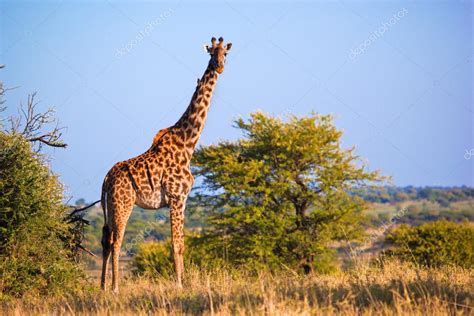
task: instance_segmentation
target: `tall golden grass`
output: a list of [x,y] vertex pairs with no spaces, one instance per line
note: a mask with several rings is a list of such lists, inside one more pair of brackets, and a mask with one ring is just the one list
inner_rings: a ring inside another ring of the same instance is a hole
[[366,264],[357,266],[348,271],[325,275],[316,274],[305,276],[298,275],[291,271],[276,274],[264,273],[253,275],[241,272],[217,271],[205,271],[195,268],[188,271],[183,290],[177,289],[173,280],[162,278],[155,279],[130,277],[122,281],[120,294],[103,293],[95,287],[74,295],[42,299],[33,297],[3,304],[0,314],[27,315],[35,314],[108,315],[165,315],[169,314],[224,315],[230,314],[273,315],[444,315],[473,315],[474,281],[474,271],[453,267],[433,269],[422,268],[407,264],[392,261],[376,266]]

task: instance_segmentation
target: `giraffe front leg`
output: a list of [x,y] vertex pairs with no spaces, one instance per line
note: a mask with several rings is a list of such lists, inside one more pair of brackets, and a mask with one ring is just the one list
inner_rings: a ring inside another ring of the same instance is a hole
[[114,230],[114,240],[112,246],[112,291],[116,294],[118,294],[119,290],[119,261],[120,253],[123,237],[125,230],[125,225],[121,226],[119,226],[115,232]]
[[128,203],[124,203],[121,205],[115,207],[115,212],[113,220],[113,228],[112,239],[113,241],[111,246],[112,250],[112,288],[113,292],[117,294],[119,291],[119,262],[120,252],[127,222],[130,215],[132,211],[133,205],[128,199]]
[[172,246],[174,261],[176,276],[177,283],[179,288],[182,288],[182,280],[184,272],[184,253],[185,249],[184,240],[184,214],[186,198],[171,198],[169,202],[170,206],[171,236],[172,234]]
[[129,217],[127,216],[125,223],[121,222],[117,225],[115,230],[113,234],[112,255],[112,290],[116,295],[119,291],[119,268],[120,250],[122,246],[123,237],[125,232],[126,221]]

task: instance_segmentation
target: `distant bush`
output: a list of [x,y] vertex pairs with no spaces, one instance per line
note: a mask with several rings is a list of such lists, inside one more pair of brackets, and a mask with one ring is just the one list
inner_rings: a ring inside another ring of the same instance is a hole
[[417,227],[411,227],[406,225],[402,225],[395,229],[387,235],[385,242],[392,248],[384,254],[394,256],[423,265],[431,267],[436,267],[444,265],[455,265],[467,268],[474,268],[474,227],[469,223],[464,223],[458,224],[445,221],[439,221],[435,222],[427,223]]
[[460,187],[414,187],[412,186],[402,187],[384,186],[386,187],[368,188],[364,188],[352,191],[351,193],[362,198],[366,201],[380,203],[396,203],[410,200],[413,201],[426,200],[437,203],[443,207],[448,207],[451,203],[470,199],[474,198],[474,188],[464,186]]
[[[136,248],[136,253],[134,254],[131,266],[132,272],[136,275],[144,275],[153,277],[158,276],[162,276],[167,277],[174,276],[174,266],[170,239],[166,239],[161,241],[145,242],[139,243]],[[213,246],[206,240],[198,238],[191,232],[186,232],[187,236],[186,240],[185,265],[188,267],[193,266],[210,270],[215,269],[220,269],[224,268],[231,269],[231,267],[225,263],[225,261],[215,257],[208,249]]]
[[153,242],[143,243],[138,246],[137,253],[134,255],[132,263],[132,270],[134,274],[141,275],[154,276],[159,275],[167,277],[174,275],[174,269],[170,241],[161,241],[159,242]]
[[75,253],[73,246],[76,237],[73,231],[73,226],[64,219],[66,210],[63,204],[63,188],[56,175],[52,174],[44,162],[43,156],[32,149],[30,142],[20,135],[0,132],[0,272],[1,276],[0,285],[0,299],[11,297],[20,297],[26,294],[31,295],[42,294],[53,295],[59,293],[64,293],[79,286],[82,272],[78,264],[74,262]]
[[406,211],[404,216],[400,218],[399,223],[412,224],[410,225],[416,226],[420,225],[424,223],[429,222],[444,220],[452,222],[474,221],[474,212],[469,209],[445,209],[437,208],[431,209],[430,206],[425,206],[424,203],[421,207],[416,205],[412,205],[407,207]]

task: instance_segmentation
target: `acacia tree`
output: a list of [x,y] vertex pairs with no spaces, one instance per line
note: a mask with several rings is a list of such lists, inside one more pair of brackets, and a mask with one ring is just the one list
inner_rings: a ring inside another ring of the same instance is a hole
[[356,238],[361,232],[359,221],[364,202],[349,192],[355,188],[382,180],[378,172],[368,172],[358,157],[354,155],[354,149],[342,149],[341,144],[342,133],[332,124],[332,117],[314,114],[300,118],[290,115],[286,121],[257,112],[247,121],[240,119],[235,122],[235,127],[243,131],[245,137],[234,142],[227,141],[198,149],[194,157],[193,168],[195,173],[203,177],[203,184],[198,190],[199,201],[208,211],[209,228],[191,242],[195,245],[205,245],[208,256],[220,259],[228,263],[242,265],[248,264],[268,267],[275,269],[288,266],[308,272],[316,268],[324,270],[331,267],[332,252],[329,247],[332,241]]

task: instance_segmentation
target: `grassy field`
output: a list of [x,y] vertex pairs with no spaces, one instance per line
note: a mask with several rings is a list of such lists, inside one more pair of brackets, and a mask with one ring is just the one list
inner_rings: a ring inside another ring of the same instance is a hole
[[[377,257],[377,240],[373,240],[370,251],[360,253],[354,266],[354,258],[344,251],[344,269],[331,274],[316,274],[301,276],[290,270],[278,274],[264,273],[253,275],[242,272],[225,270],[205,271],[189,267],[183,290],[177,289],[173,280],[166,278],[138,278],[130,275],[130,257],[123,253],[121,258],[122,280],[120,294],[104,293],[98,288],[100,273],[101,258],[86,257],[90,281],[82,286],[82,291],[73,295],[41,298],[33,296],[6,302],[0,304],[0,315],[29,315],[33,314],[54,315],[165,315],[173,314],[210,315],[238,314],[243,315],[474,315],[474,271],[455,267],[431,269],[415,266],[411,264],[390,261],[377,265],[369,265],[367,261]],[[447,208],[428,201],[410,201],[393,204],[371,203],[365,213],[375,219],[367,229],[368,233],[385,223],[391,227],[397,226],[398,222],[391,223],[386,219],[405,209],[409,210],[400,220],[404,220],[413,215],[413,207],[421,211],[416,219],[424,220],[425,213],[437,216],[444,210],[452,215],[466,210],[471,213],[474,208],[474,200],[454,202]],[[143,211],[137,213],[128,235],[134,236],[141,235],[147,221],[154,213]],[[153,226],[154,230],[166,233],[169,229],[169,224],[161,221]],[[92,209],[88,216],[101,219],[101,210]],[[90,234],[87,244],[100,240],[99,234]],[[96,225],[89,226],[92,232],[101,229],[100,219]],[[95,247],[97,254],[101,248]]]
[[395,262],[388,262],[380,266],[361,265],[350,270],[329,275],[319,275],[299,276],[289,271],[276,275],[265,273],[254,276],[241,273],[222,271],[207,272],[192,269],[188,272],[183,291],[177,289],[173,281],[169,279],[128,278],[122,282],[120,295],[98,291],[97,280],[88,288],[81,293],[71,296],[42,299],[31,298],[11,302],[2,306],[2,314],[22,315],[27,314],[60,314],[83,315],[89,314],[106,315],[114,314],[131,315],[200,314],[211,315],[238,314],[273,315],[393,315],[472,315],[474,299],[474,272],[458,268],[426,269]]

